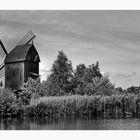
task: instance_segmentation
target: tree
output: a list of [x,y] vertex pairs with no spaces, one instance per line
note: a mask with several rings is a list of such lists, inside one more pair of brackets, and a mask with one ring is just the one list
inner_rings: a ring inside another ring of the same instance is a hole
[[123,93],[125,91],[121,88],[123,87],[119,87],[115,88],[116,91],[120,93]]
[[90,92],[92,88],[93,89],[94,88],[93,81],[94,78],[100,78],[102,77],[102,73],[101,75],[99,67],[99,63],[97,60],[96,64],[89,65],[89,67],[87,67],[83,64],[79,64],[76,68],[76,69],[74,73],[74,77],[72,81],[73,88],[75,88],[75,93],[77,94],[81,94],[81,95],[85,94],[85,90],[86,91]]
[[47,94],[50,95],[54,96],[55,95],[64,95],[72,91],[71,90],[70,82],[73,76],[73,70],[71,61],[69,61],[65,53],[61,50],[62,51],[58,51],[58,55],[57,58],[53,64],[51,71],[51,74],[48,76],[46,85],[47,87]]
[[87,68],[86,67],[84,64],[79,64],[76,68],[74,74],[73,79],[72,77],[71,84],[70,83],[72,91],[73,94],[78,93],[79,94],[83,94],[82,90],[84,81],[83,82],[84,78],[84,75]]
[[115,85],[111,83],[110,79],[106,76],[104,77],[99,78],[95,78],[93,79],[94,83],[93,81],[94,87],[93,85],[94,89],[94,92],[93,93],[97,95],[110,95],[114,94],[115,89]]
[[100,78],[102,77],[102,73],[101,75],[99,67],[99,63],[97,60],[96,65],[95,64],[89,65],[89,66],[86,70],[84,76],[84,80],[86,83],[91,82],[92,82],[93,78],[97,77]]
[[139,94],[140,92],[140,85],[139,87],[132,86],[128,88],[127,89],[127,93],[135,94]]

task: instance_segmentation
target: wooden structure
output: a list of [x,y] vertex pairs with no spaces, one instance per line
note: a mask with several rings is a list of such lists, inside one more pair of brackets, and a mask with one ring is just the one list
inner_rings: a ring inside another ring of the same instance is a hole
[[39,65],[40,59],[38,53],[33,44],[33,39],[37,38],[36,37],[32,31],[30,30],[18,43],[14,49],[9,53],[8,54],[1,40],[0,41],[0,54],[1,58],[5,58],[1,65],[0,63],[0,80],[1,80],[0,85],[1,87],[4,85],[2,81],[3,77],[5,77],[5,87],[7,87],[16,90],[22,90],[24,86],[24,82],[26,82],[29,77],[34,78],[38,77],[39,75]]
[[4,62],[5,64],[5,87],[8,87],[12,89],[19,90],[23,89],[24,85],[24,81],[25,83],[27,81],[29,77],[35,78],[39,76],[39,65],[40,59],[38,53],[33,44],[26,44],[24,45],[16,46],[6,57]]

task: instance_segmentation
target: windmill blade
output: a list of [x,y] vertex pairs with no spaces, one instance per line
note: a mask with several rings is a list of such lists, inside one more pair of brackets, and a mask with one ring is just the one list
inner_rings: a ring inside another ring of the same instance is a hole
[[2,77],[5,75],[5,68],[3,68],[0,72],[0,80],[1,78]]
[[5,64],[3,62],[0,66],[0,72],[5,66]]
[[0,54],[2,58],[8,54],[1,40],[0,41]]
[[0,80],[5,74],[5,67],[4,63],[0,65]]
[[[0,41],[0,54],[2,58],[8,54],[1,40]],[[5,75],[5,66],[4,61],[0,66],[0,79],[2,79]]]
[[0,74],[0,79],[1,79],[5,76],[5,72],[3,72],[1,76]]
[[34,40],[36,36],[34,34],[30,29],[28,32],[21,40],[17,45],[18,46],[27,44],[31,42],[32,40],[33,42],[33,38]]

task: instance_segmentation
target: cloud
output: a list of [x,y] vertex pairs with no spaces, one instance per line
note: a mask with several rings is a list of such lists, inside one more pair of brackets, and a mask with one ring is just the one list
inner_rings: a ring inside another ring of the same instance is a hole
[[128,79],[127,82],[132,82],[133,80],[132,79]]
[[117,74],[116,77],[129,78],[130,80],[130,78],[135,76],[137,73],[135,72],[133,72],[129,74],[121,73]]

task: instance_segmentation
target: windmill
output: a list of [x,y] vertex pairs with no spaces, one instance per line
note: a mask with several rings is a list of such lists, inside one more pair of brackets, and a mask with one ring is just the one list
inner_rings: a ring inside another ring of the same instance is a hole
[[[33,39],[37,38],[36,37],[36,35],[34,35],[34,34],[30,29],[27,34],[19,41],[15,48],[19,46],[27,47],[25,46],[28,44],[33,44]],[[8,53],[1,40],[0,41],[0,55],[2,59],[6,59],[6,58],[8,55]],[[5,64],[3,61],[0,65],[0,79],[1,83],[0,81],[0,86],[4,85],[2,83],[2,79],[5,75]]]

